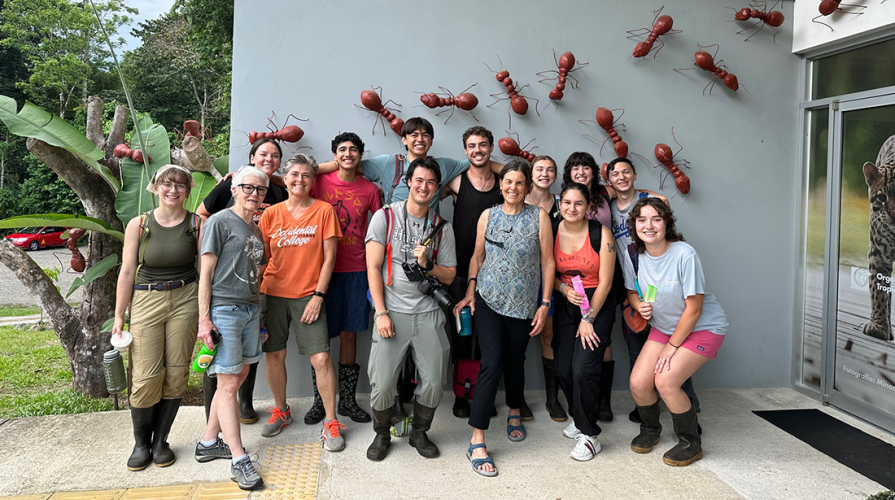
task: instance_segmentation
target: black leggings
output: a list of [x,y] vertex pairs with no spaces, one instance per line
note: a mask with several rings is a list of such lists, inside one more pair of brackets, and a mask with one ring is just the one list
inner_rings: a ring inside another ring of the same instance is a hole
[[524,371],[525,355],[532,328],[530,319],[519,319],[498,314],[488,306],[482,297],[476,292],[474,320],[482,357],[468,424],[476,429],[488,429],[499,383],[502,375],[504,379],[507,406],[512,409],[520,409],[524,402]]
[[[581,339],[576,336],[582,316],[580,307],[568,302],[562,294],[556,293],[553,318],[554,324],[554,336],[552,342],[554,353],[556,374],[566,398],[570,405],[570,414],[574,420],[575,425],[584,435],[595,436],[601,434],[601,429],[597,424],[604,351],[611,345],[611,332],[614,319],[614,304],[604,304],[593,324],[594,330],[599,340],[599,346],[593,350],[582,346]],[[586,290],[588,296],[592,295],[594,289]]]

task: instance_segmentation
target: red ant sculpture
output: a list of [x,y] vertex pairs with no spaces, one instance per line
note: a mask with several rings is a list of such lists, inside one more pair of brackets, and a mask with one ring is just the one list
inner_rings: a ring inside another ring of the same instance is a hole
[[[680,148],[678,151],[672,154],[670,147],[664,143],[660,143],[655,146],[654,153],[657,159],[675,178],[675,185],[680,192],[685,195],[689,193],[690,189],[690,180],[682,170],[675,164],[674,157],[682,151],[683,147],[677,140],[672,129],[673,138]],[[679,164],[689,168],[689,161],[681,159],[677,161]],[[660,189],[662,189],[664,178],[660,183]]]
[[283,128],[279,129],[272,119],[276,114],[272,111],[271,115],[268,119],[267,129],[271,132],[261,132],[253,131],[248,134],[249,143],[254,144],[257,140],[266,139],[273,139],[282,142],[296,143],[304,136],[304,131],[299,127],[295,125],[284,126],[286,122],[287,124],[290,117],[300,121],[308,121],[308,119],[301,119],[290,113],[287,118]]
[[596,112],[596,122],[592,120],[579,120],[579,122],[583,122],[597,123],[607,134],[607,139],[600,141],[593,137],[585,134],[584,136],[593,140],[601,144],[600,152],[608,139],[612,139],[614,151],[617,157],[626,158],[628,155],[628,147],[627,143],[623,141],[617,131],[625,131],[624,124],[619,123],[616,127],[615,123],[625,114],[622,108],[622,113],[616,120],[611,110],[600,106]]
[[[475,83],[456,96],[444,87],[438,86],[444,92],[440,93],[428,93],[421,95],[420,99],[422,103],[431,109],[438,107],[443,107],[450,106],[451,108],[436,113],[436,117],[450,110],[450,114],[444,123],[446,124],[453,114],[455,108],[458,108],[466,114],[472,117],[478,122],[478,120],[475,116],[468,112],[473,109],[479,104],[476,95],[466,92],[478,83]],[[440,97],[448,94],[449,97]]]
[[[714,59],[720,47],[718,44],[713,44],[704,46],[697,43],[698,48],[708,48],[713,46],[717,47],[714,55],[704,51],[697,51],[694,55],[695,63],[697,67],[713,74],[713,79],[704,87],[703,95],[708,88],[710,94],[717,80],[720,79],[726,87],[734,91],[738,90],[740,85],[736,76],[732,73],[726,71],[727,66],[722,63],[724,59],[719,59],[716,63]],[[697,68],[685,68],[683,69],[674,69],[677,71],[691,70]]]
[[[375,136],[375,124],[384,118],[390,123],[390,127],[396,134],[400,136],[404,123],[402,119],[396,117],[394,113],[383,105],[386,104],[391,103],[397,106],[402,106],[389,99],[383,104],[380,94],[375,91],[377,88],[381,93],[382,87],[378,87],[370,87],[374,90],[365,90],[361,92],[361,101],[364,108],[377,113],[381,115],[374,124],[372,132]],[[385,126],[383,122],[382,127],[385,136]]]
[[[557,82],[554,89],[550,91],[548,96],[551,101],[556,101],[560,100],[564,97],[563,90],[565,90],[567,78],[571,88],[578,88],[578,80],[571,76],[570,73],[578,70],[590,64],[578,62],[577,68],[575,56],[569,51],[564,52],[557,61],[556,57],[555,48],[553,52],[555,62],[557,66],[557,70],[548,70],[536,73],[538,75],[553,73],[557,74]],[[538,81],[541,82],[550,81],[554,78],[546,78]]]
[[864,12],[858,12],[849,10],[845,10],[840,7],[844,6],[859,9],[863,9],[867,7],[865,6],[853,4],[841,4],[841,0],[824,0],[820,3],[818,8],[820,15],[812,19],[812,22],[824,25],[833,30],[832,26],[823,22],[816,20],[822,17],[828,16],[836,12],[847,14],[861,15]]
[[652,50],[655,43],[659,43],[654,56],[654,60],[659,52],[664,46],[664,42],[659,37],[666,34],[679,34],[683,30],[672,30],[673,20],[671,16],[667,15],[660,15],[665,6],[656,11],[652,27],[626,31],[629,39],[647,34],[647,39],[637,44],[633,51],[632,56],[636,58],[642,58],[648,55]]
[[775,32],[773,39],[774,42],[779,32],[776,28],[782,25],[785,19],[784,15],[781,11],[772,10],[783,1],[779,0],[771,6],[770,12],[768,12],[767,3],[765,0],[754,1],[748,8],[743,8],[737,11],[735,15],[735,21],[747,21],[751,19],[759,20],[736,33],[741,34],[760,24],[760,28],[746,38],[746,42],[763,29],[766,25],[771,27]]
[[69,238],[66,242],[67,248],[72,252],[72,256],[70,264],[72,270],[79,273],[84,271],[86,266],[85,258],[78,248],[77,242],[85,235],[86,230],[79,228],[74,228],[69,230]]
[[[132,150],[127,144],[122,143],[116,146],[113,151],[114,156],[120,159],[123,158],[129,158],[138,163],[143,163],[144,159],[144,155],[141,149]],[[146,155],[146,159],[151,163],[152,159],[149,155]]]
[[[495,72],[485,63],[486,67],[491,71],[495,73],[496,80],[502,83],[506,88],[505,92],[489,95],[493,97],[498,97],[506,93],[507,97],[498,99],[493,103],[486,106],[490,107],[503,100],[510,100],[510,106],[508,109],[508,116],[511,127],[511,120],[510,109],[517,114],[524,115],[528,112],[528,104],[526,99],[530,99],[536,102],[536,111],[539,115],[537,108],[537,103],[540,102],[536,99],[520,95],[519,92],[529,85],[527,83],[521,87],[516,88],[507,70],[502,70]],[[498,56],[500,62],[502,67],[502,62]]]
[[[504,137],[498,141],[498,146],[502,153],[506,155],[520,157],[530,162],[534,159],[536,155],[525,149],[536,139],[533,139],[520,148],[518,141],[519,136],[518,133],[511,133],[507,130],[508,135],[515,135],[516,139],[509,137]],[[532,150],[538,147],[536,146],[532,148]]]

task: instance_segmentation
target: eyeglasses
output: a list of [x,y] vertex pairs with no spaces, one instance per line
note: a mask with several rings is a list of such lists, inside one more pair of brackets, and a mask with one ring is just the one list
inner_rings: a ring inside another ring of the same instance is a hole
[[186,191],[188,186],[182,183],[177,183],[165,182],[160,185],[164,190],[170,191],[175,188],[178,191]]
[[264,196],[268,192],[269,188],[262,186],[256,186],[249,184],[238,184],[238,188],[239,186],[244,194],[251,194],[256,191],[259,195]]

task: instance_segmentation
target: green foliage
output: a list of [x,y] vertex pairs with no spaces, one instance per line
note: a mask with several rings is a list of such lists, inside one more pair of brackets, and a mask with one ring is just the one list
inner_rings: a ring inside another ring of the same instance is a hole
[[170,145],[166,131],[161,125],[152,123],[152,121],[147,117],[140,120],[140,127],[146,147],[145,153],[151,158],[148,172],[143,164],[139,164],[127,158],[121,160],[120,165],[123,188],[116,201],[116,207],[120,219],[125,226],[133,218],[155,207],[157,203],[154,195],[146,190],[150,177],[162,166],[170,163]]
[[[73,96],[91,94],[92,78],[97,69],[106,69],[110,55],[100,36],[100,27],[91,9],[86,8],[86,2],[72,2],[68,0],[6,0],[0,13],[0,32],[5,36],[0,42],[0,46],[10,48],[19,52],[28,66],[30,76],[16,82],[16,87],[20,89],[32,100],[40,105],[59,110],[58,115],[64,118],[67,110],[75,104]],[[138,12],[119,0],[95,1],[107,31],[115,34],[119,27],[132,21],[127,15]],[[113,46],[120,46],[125,42],[119,37],[113,40]]]
[[185,208],[190,211],[195,213],[199,206],[200,206],[216,185],[216,181],[210,174],[197,172],[193,172],[192,176],[193,176],[195,183],[195,187],[193,187],[187,200],[184,205]]
[[83,276],[80,276],[74,279],[71,286],[65,297],[67,298],[75,291],[79,288],[88,284],[102,277],[119,264],[118,254],[112,254],[87,269]]
[[82,395],[69,388],[60,390],[17,396],[0,396],[0,417],[10,418],[82,413],[105,411],[110,411],[114,409],[113,401],[109,398],[101,399],[95,399]]
[[895,491],[889,490],[872,495],[867,498],[867,500],[895,500]]
[[18,228],[36,226],[60,226],[72,228],[81,228],[110,235],[124,242],[124,234],[114,229],[112,226],[105,222],[95,218],[70,214],[35,214],[19,216],[3,220],[0,220],[0,229],[11,228]]
[[15,208],[11,211],[16,214],[29,213],[38,213],[58,211],[75,214],[84,214],[84,209],[79,198],[63,180],[47,166],[41,162],[33,155],[29,153],[25,158],[28,165],[27,172],[27,178],[19,187],[16,199]]
[[108,167],[99,164],[98,160],[103,159],[106,155],[89,141],[83,133],[61,118],[52,115],[27,101],[20,111],[16,114],[16,101],[8,97],[0,95],[0,120],[4,123],[11,133],[24,137],[37,138],[49,144],[63,148],[75,155],[102,176],[115,192],[120,188],[119,183]]

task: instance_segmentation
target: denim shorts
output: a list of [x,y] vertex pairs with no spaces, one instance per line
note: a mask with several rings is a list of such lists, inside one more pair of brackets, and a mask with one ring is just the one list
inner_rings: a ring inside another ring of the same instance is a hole
[[333,273],[325,299],[327,315],[328,338],[338,338],[342,331],[351,332],[364,332],[368,330],[371,307],[367,299],[368,284],[366,271],[355,272]]
[[260,308],[255,305],[226,305],[211,307],[211,320],[222,339],[217,346],[217,351],[212,362],[207,371],[208,375],[223,374],[240,374],[243,369],[243,364],[251,364],[260,361],[262,357],[260,333]]

